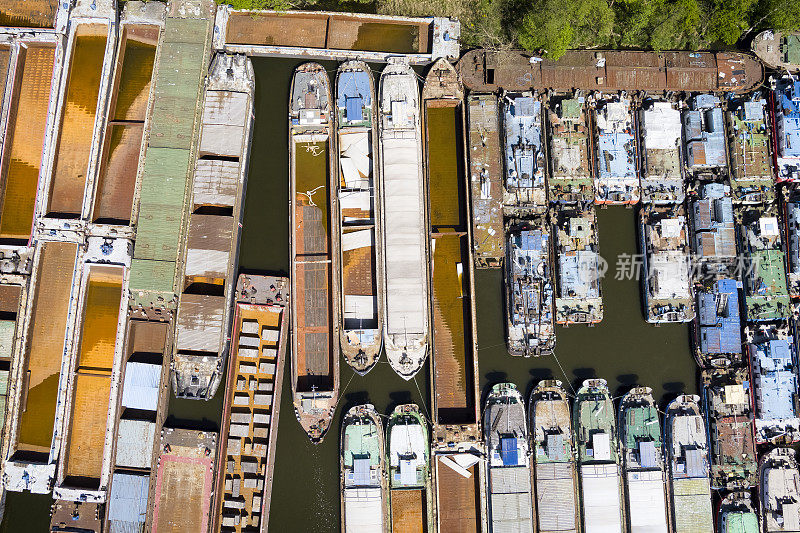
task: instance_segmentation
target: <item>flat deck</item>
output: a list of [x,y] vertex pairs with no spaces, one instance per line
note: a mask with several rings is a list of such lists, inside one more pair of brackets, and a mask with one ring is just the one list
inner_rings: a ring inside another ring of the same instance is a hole
[[226,33],[226,42],[230,44],[296,47],[321,49],[354,50],[408,54],[427,53],[429,46],[429,24],[420,22],[387,21],[383,19],[357,18],[341,14],[287,12],[283,13],[266,13],[232,12],[229,17]]
[[37,276],[37,284],[31,304],[32,312],[26,355],[27,383],[22,386],[22,399],[17,446],[18,450],[48,453],[50,449],[55,415],[70,295],[78,245],[64,242],[46,242],[42,244]]
[[94,127],[101,81],[101,76],[107,41],[108,26],[101,24],[81,24],[76,29],[68,76],[57,147],[55,153],[54,169],[51,183],[47,213],[60,216],[73,217],[80,216],[93,137]]
[[3,158],[2,177],[2,213],[0,217],[0,239],[28,240],[31,235],[37,190],[52,82],[55,51],[54,45],[31,44],[26,48],[20,48],[6,135],[7,155]]
[[472,476],[467,479],[446,465],[437,458],[436,462],[437,472],[439,531],[444,532],[477,533],[479,529],[479,518],[480,514],[478,468],[475,464],[468,469]]
[[392,533],[424,533],[427,529],[427,508],[424,489],[404,489],[400,490],[393,490],[390,495],[391,507],[391,529]]

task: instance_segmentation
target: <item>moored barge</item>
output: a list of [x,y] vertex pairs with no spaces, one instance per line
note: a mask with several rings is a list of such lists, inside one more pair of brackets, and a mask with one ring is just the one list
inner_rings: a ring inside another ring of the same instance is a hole
[[751,495],[749,491],[745,492],[733,492],[725,496],[720,504],[719,515],[719,533],[759,533],[760,531],[758,516],[755,511],[751,501]]
[[742,96],[728,101],[726,116],[730,170],[733,203],[746,204],[771,203],[775,198],[773,162],[770,137],[772,126],[767,114],[767,103],[765,99],[748,99]]
[[611,95],[596,102],[593,115],[594,157],[595,162],[594,177],[595,203],[602,205],[612,204],[633,205],[640,201],[640,183],[638,173],[638,161],[631,100],[624,96]]
[[379,290],[383,285],[382,231],[379,200],[380,183],[375,154],[377,143],[377,110],[372,72],[367,64],[359,61],[347,61],[339,67],[336,80],[336,134],[338,166],[337,191],[341,229],[340,246],[338,253],[342,310],[339,315],[339,342],[344,360],[357,372],[362,375],[372,369],[380,356],[383,339],[383,311],[382,294]]
[[505,171],[504,210],[507,215],[520,217],[543,212],[547,209],[547,188],[545,178],[545,153],[544,132],[542,126],[542,102],[539,97],[530,92],[505,94],[502,101],[504,141],[503,147]]
[[800,531],[800,489],[800,475],[796,458],[796,451],[790,448],[776,448],[762,456],[759,468],[759,489],[762,518],[762,528],[763,533],[796,532]]
[[786,241],[787,265],[787,288],[791,297],[796,298],[800,298],[800,198],[795,191],[790,191],[787,199],[784,204],[785,235]]
[[291,251],[292,385],[293,402],[297,419],[313,443],[319,443],[329,428],[339,396],[338,287],[332,280],[337,279],[336,262],[331,261],[332,250],[338,249],[338,219],[332,215],[336,210],[333,149],[330,87],[327,73],[320,64],[304,63],[295,70],[290,91],[289,128],[291,221],[290,232]]
[[383,255],[385,263],[385,287],[381,287],[386,301],[384,324],[384,348],[389,362],[396,373],[405,379],[411,379],[422,367],[429,349],[429,284],[427,232],[427,213],[425,197],[419,91],[416,75],[411,69],[407,60],[397,57],[389,60],[381,75],[379,101],[379,136],[381,175],[381,197],[383,227],[392,229],[383,233]]
[[404,404],[396,407],[390,416],[387,425],[387,435],[389,506],[390,530],[394,533],[407,533],[433,531],[433,517],[431,483],[429,435],[426,422],[416,404]]
[[549,98],[547,110],[547,127],[549,134],[549,147],[550,171],[547,179],[548,185],[548,195],[550,202],[581,204],[594,201],[595,197],[590,155],[592,141],[588,122],[587,99],[582,94],[556,96]]
[[685,162],[687,169],[688,177],[706,181],[727,179],[728,174],[725,131],[721,98],[711,94],[699,94],[690,99],[689,108],[683,111],[683,141],[685,145]]
[[791,76],[786,76],[777,80],[772,96],[773,104],[773,114],[777,129],[774,133],[777,168],[777,178],[779,182],[784,181],[796,182],[800,181],[800,81]]
[[705,183],[699,186],[699,193],[690,200],[690,240],[695,262],[693,266],[695,277],[705,281],[727,275],[735,275],[737,256],[733,205],[730,193],[730,187],[721,183]]
[[231,354],[227,366],[227,377],[221,431],[222,436],[217,461],[212,518],[215,530],[243,532],[258,528],[264,530],[269,514],[280,405],[288,330],[289,279],[270,276],[240,274],[236,286]]
[[698,312],[692,327],[695,359],[701,368],[713,366],[718,367],[742,364],[742,321],[740,315],[739,281],[728,278],[722,278],[715,281],[704,282],[696,288]]
[[638,112],[638,117],[641,140],[641,193],[643,203],[682,203],[685,195],[683,172],[681,136],[681,116],[678,102],[646,99]]
[[541,533],[574,533],[579,530],[580,518],[574,436],[567,396],[559,380],[546,380],[539,383],[532,392],[530,404],[533,449],[535,490],[536,500],[535,505],[537,530]]

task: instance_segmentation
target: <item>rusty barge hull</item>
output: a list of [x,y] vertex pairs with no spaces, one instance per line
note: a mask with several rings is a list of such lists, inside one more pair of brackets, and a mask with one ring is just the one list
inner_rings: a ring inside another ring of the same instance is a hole
[[569,50],[557,61],[542,59],[523,51],[492,52],[484,49],[467,51],[460,59],[457,66],[465,86],[472,91],[495,92],[501,89],[508,91],[523,91],[546,88],[561,92],[575,89],[609,91],[623,90],[656,92],[667,91],[715,92],[745,93],[757,87],[764,81],[764,70],[762,64],[750,54],[734,52],[695,52],[683,51],[659,52],[610,50],[606,51]]

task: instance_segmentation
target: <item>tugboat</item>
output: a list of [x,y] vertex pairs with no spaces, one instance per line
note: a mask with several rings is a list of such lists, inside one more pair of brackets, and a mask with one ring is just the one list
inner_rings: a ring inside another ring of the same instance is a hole
[[670,490],[673,510],[672,521],[674,533],[714,533],[712,514],[707,441],[705,424],[698,403],[700,399],[697,395],[680,395],[668,405],[666,414],[665,433],[665,441],[668,445],[669,473]]
[[724,497],[720,506],[719,529],[719,533],[759,533],[760,531],[758,516],[754,510],[751,500],[751,494],[748,492],[733,492]]
[[341,497],[341,532],[352,533],[367,531],[384,532],[388,531],[384,444],[383,430],[378,414],[372,405],[365,404],[351,407],[343,418],[340,447]]
[[531,477],[528,446],[529,440],[524,401],[516,386],[510,383],[501,383],[493,386],[487,400],[484,415],[484,438],[487,444],[489,518],[491,531],[504,531],[533,532]]
[[529,221],[513,223],[508,231],[508,238],[506,268],[506,280],[507,296],[506,301],[508,350],[511,355],[528,357],[552,354],[555,344],[555,338],[549,228],[543,218]]
[[619,426],[621,427],[627,500],[628,531],[647,531],[651,533],[668,532],[669,517],[666,490],[665,470],[661,428],[657,409],[649,387],[635,387],[621,398],[619,414]]
[[380,131],[381,197],[383,227],[392,229],[383,233],[383,254],[385,266],[383,294],[386,302],[384,321],[384,346],[390,365],[403,379],[409,380],[421,369],[429,351],[429,281],[427,233],[427,207],[423,167],[419,88],[416,76],[405,58],[393,57],[381,73],[379,120]]
[[547,211],[547,191],[545,179],[545,158],[542,122],[542,104],[538,97],[529,92],[505,94],[502,102],[504,126],[504,154],[506,174],[505,181],[504,206],[507,216],[523,217]]
[[291,260],[292,375],[292,392],[296,417],[313,443],[321,442],[330,425],[339,393],[338,286],[333,280],[338,279],[338,269],[331,259],[331,250],[338,249],[339,231],[338,219],[330,214],[337,212],[335,172],[330,171],[335,167],[332,146],[331,96],[327,72],[318,63],[305,63],[296,68],[292,81],[289,101],[291,224],[290,228]]
[[546,380],[539,383],[533,391],[531,397],[531,426],[533,430],[534,458],[535,466],[534,471],[536,502],[537,532],[542,533],[577,533],[580,516],[578,504],[574,440],[567,396],[559,380]]
[[429,439],[427,426],[416,404],[406,404],[395,407],[388,421],[388,451],[390,518],[391,530],[400,532],[407,531],[433,531],[433,523]]
[[340,66],[337,73],[336,123],[338,168],[337,193],[339,209],[338,216],[341,227],[340,246],[338,253],[341,299],[339,330],[339,342],[344,359],[359,375],[364,375],[375,366],[380,356],[382,344],[383,303],[381,293],[378,288],[383,286],[383,260],[381,252],[382,232],[379,201],[380,179],[374,153],[377,141],[375,93],[372,72],[366,63],[359,61],[347,61]]
[[756,454],[753,432],[753,418],[749,370],[745,367],[730,367],[704,370],[701,374],[703,385],[703,403],[707,421],[711,455],[711,480],[712,488],[720,490],[737,490],[748,489],[756,485]]
[[681,117],[678,102],[656,101],[646,99],[638,113],[641,138],[641,151],[642,171],[641,178],[642,202],[659,204],[670,203],[682,203],[685,197],[682,159],[681,154]]
[[800,475],[795,450],[788,448],[775,448],[762,457],[759,467],[759,490],[761,498],[762,524],[764,533],[800,532]]
[[640,201],[640,184],[638,176],[636,139],[634,135],[633,117],[630,100],[624,95],[610,95],[596,103],[594,115],[595,137],[596,135],[595,154],[596,166],[594,179],[595,187],[595,200],[596,204],[633,205]]
[[625,516],[623,503],[623,489],[620,468],[620,457],[616,432],[614,407],[608,391],[607,382],[603,379],[587,379],[577,393],[573,412],[580,470],[581,499],[583,504],[583,532],[588,533],[624,532]]

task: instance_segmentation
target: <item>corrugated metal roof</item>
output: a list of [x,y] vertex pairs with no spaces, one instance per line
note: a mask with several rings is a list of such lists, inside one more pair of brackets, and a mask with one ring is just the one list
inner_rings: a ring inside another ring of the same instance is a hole
[[13,344],[15,325],[16,327],[16,321],[12,320],[0,320],[0,357],[4,357],[11,358]]
[[224,310],[226,302],[224,297],[218,296],[182,294],[179,309],[177,323],[177,338],[176,345],[179,350],[193,350],[213,352],[219,352],[221,345],[221,335]]
[[576,530],[576,500],[574,475],[573,470],[575,466],[570,463],[537,463],[536,468],[536,481],[537,515],[540,532],[556,531],[567,532]]
[[201,159],[197,161],[193,183],[193,206],[214,206],[233,207],[235,203],[239,176],[240,162],[224,160]]
[[121,419],[118,425],[116,455],[116,465],[122,467],[151,468],[155,433],[155,422],[140,420]]
[[212,279],[226,278],[231,252],[231,246],[234,218],[215,215],[191,214],[189,219],[187,253],[185,263],[184,277],[204,277]]
[[108,517],[110,521],[130,524],[141,527],[146,519],[149,482],[149,476],[119,473],[115,473],[112,478],[111,490],[109,496],[109,504]]
[[128,362],[126,366],[123,389],[122,405],[126,407],[155,411],[157,410],[160,380],[162,370],[160,365],[134,362]]

